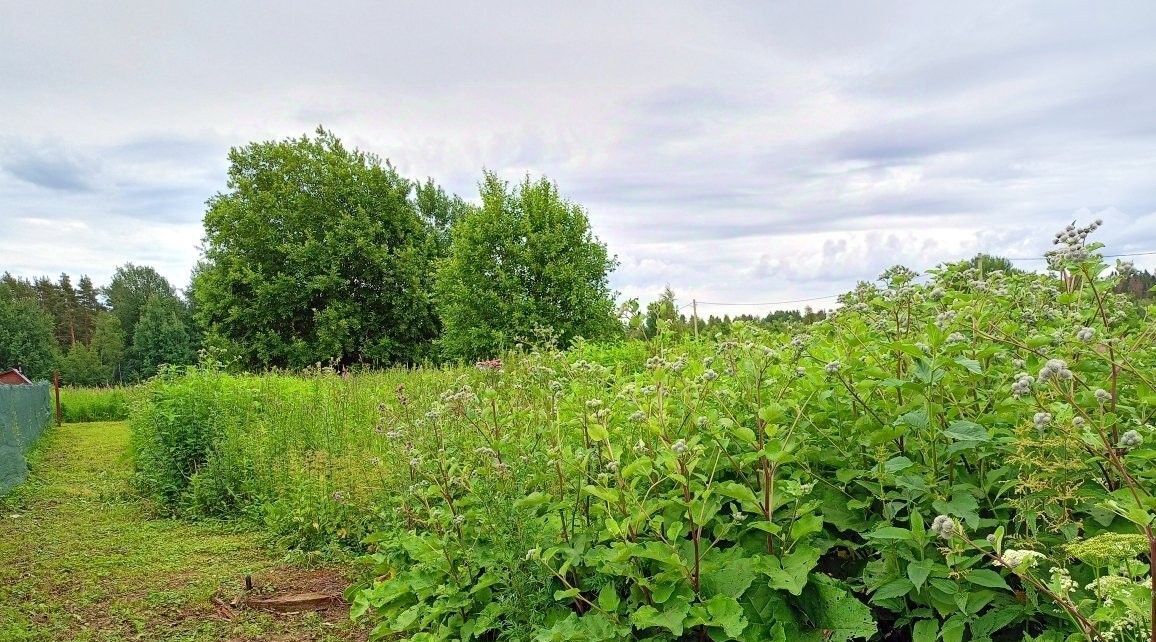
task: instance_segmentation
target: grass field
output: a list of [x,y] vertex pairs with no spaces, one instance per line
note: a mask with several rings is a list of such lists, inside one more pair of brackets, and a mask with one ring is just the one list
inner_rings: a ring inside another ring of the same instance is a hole
[[244,574],[252,574],[259,586],[336,585],[344,579],[330,568],[305,568],[284,562],[262,545],[257,536],[223,524],[186,522],[154,517],[149,504],[129,491],[128,427],[123,423],[68,424],[48,434],[34,457],[31,480],[0,503],[0,641],[16,641],[229,640],[336,641],[362,639],[342,613],[280,617],[253,611],[222,611],[211,600],[219,594],[226,602],[238,593]]

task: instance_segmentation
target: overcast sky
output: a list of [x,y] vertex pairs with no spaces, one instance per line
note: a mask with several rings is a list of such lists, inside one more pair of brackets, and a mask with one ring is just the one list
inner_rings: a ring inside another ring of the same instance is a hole
[[[927,3],[645,3],[365,2],[71,2],[0,0],[0,269],[23,275],[88,273],[100,284],[123,262],[151,264],[181,287],[197,257],[205,199],[224,187],[227,149],[251,141],[301,135],[322,124],[352,145],[388,158],[408,177],[430,177],[471,200],[483,167],[515,180],[527,172],[553,178],[566,196],[587,206],[596,231],[622,263],[611,281],[623,296],[653,299],[668,282],[683,301],[766,302],[836,294],[898,262],[918,270],[983,251],[1018,257],[1040,256],[1054,231],[1072,220],[1105,219],[1099,238],[1114,252],[1156,251],[1156,2]],[[765,312],[766,308],[702,306],[705,312]],[[1136,258],[1137,266],[1156,266],[1156,255]]]

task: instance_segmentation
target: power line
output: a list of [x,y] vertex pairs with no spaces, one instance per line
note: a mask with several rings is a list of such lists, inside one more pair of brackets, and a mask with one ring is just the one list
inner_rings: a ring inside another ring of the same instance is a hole
[[[1156,251],[1143,251],[1145,252],[1125,253],[1117,254],[1101,255],[1102,258],[1116,258],[1138,256],[1156,255]],[[1008,261],[1039,261],[1046,260],[1046,257],[1025,257],[1021,258],[1009,258]]]

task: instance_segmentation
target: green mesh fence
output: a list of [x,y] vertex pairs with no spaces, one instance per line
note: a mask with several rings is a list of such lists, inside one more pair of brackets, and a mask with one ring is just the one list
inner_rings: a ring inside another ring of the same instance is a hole
[[25,455],[51,422],[50,385],[46,382],[29,385],[0,385],[0,496],[25,479],[28,471]]

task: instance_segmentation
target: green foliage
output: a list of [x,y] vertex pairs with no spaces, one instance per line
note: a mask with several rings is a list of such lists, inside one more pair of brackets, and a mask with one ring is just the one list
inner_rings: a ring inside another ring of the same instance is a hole
[[175,290],[168,280],[150,266],[140,266],[128,263],[117,267],[108,286],[103,289],[112,312],[116,317],[125,336],[130,338],[134,336],[137,322],[141,319],[149,302],[154,299],[178,301]]
[[[1136,639],[1147,636],[1150,570],[1143,557],[1153,510],[1156,341],[1156,321],[1113,290],[1118,280],[1082,241],[1052,258],[1058,276],[979,270],[961,263],[934,270],[925,284],[898,266],[843,297],[838,313],[791,333],[739,323],[723,341],[683,341],[660,334],[652,341],[576,345],[571,353],[542,349],[465,369],[234,377],[201,370],[152,382],[152,408],[137,431],[146,444],[183,434],[195,448],[178,475],[184,483],[165,499],[193,514],[246,515],[264,520],[289,545],[366,547],[375,578],[350,594],[356,615],[373,618],[377,640],[400,634],[414,640],[911,640]],[[139,464],[144,480],[169,466],[162,449]]]
[[539,328],[549,328],[565,346],[578,336],[594,339],[616,332],[613,298],[606,281],[616,262],[593,234],[583,208],[560,197],[556,185],[543,178],[533,182],[528,177],[513,187],[488,172],[481,185],[482,206],[469,212],[454,226],[450,254],[437,274],[437,305],[445,330],[439,342],[446,356],[455,359],[472,360],[491,357],[511,348]]
[[53,320],[34,302],[24,298],[18,298],[10,285],[0,282],[0,370],[19,366],[27,377],[35,380],[49,378],[57,357],[58,351],[53,334]]
[[127,420],[130,416],[132,408],[137,401],[140,393],[138,388],[126,387],[108,387],[86,388],[66,386],[61,388],[61,402],[62,418],[65,423],[76,423],[118,421]]
[[123,368],[126,355],[125,336],[118,317],[109,312],[102,312],[97,316],[93,339],[89,345],[90,349],[94,352],[99,363],[99,369],[101,377],[100,384],[109,385],[122,380]]
[[61,379],[66,385],[83,386],[96,386],[106,383],[109,377],[108,373],[102,366],[99,356],[96,351],[83,343],[76,342],[59,361],[59,368]]
[[230,351],[252,367],[283,366],[300,367],[319,362],[347,365],[419,361],[427,355],[440,327],[431,301],[433,263],[444,249],[446,229],[464,205],[430,184],[417,187],[374,156],[346,148],[334,135],[319,128],[315,137],[253,144],[231,150],[228,191],[214,196],[205,217],[205,257],[193,278],[197,315],[209,334],[208,343]]
[[156,373],[162,365],[187,365],[195,360],[188,329],[184,321],[180,300],[164,297],[152,297],[145,303],[134,329],[131,348],[127,354],[132,370],[137,377],[149,377]]

